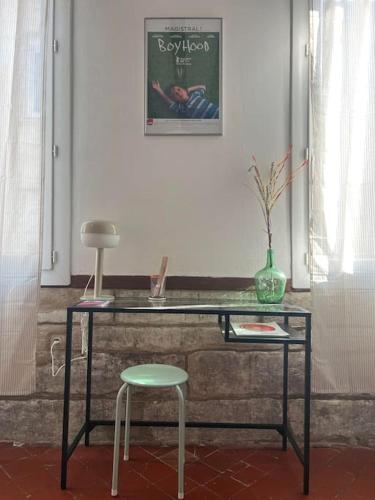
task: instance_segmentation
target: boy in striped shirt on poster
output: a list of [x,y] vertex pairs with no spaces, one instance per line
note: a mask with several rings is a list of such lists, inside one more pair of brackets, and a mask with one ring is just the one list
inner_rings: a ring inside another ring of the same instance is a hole
[[219,106],[209,101],[204,97],[206,90],[205,85],[198,85],[190,87],[186,89],[175,84],[168,85],[167,94],[163,91],[158,80],[152,81],[152,87],[169,106],[169,109],[180,115],[184,118],[195,119],[219,119]]

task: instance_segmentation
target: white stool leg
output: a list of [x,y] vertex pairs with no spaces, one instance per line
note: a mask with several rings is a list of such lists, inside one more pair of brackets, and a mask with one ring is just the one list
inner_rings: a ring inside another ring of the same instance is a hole
[[120,389],[117,396],[116,403],[115,428],[114,443],[113,466],[112,483],[111,496],[117,496],[118,492],[118,479],[119,457],[120,438],[121,424],[121,418],[122,400],[124,392],[129,385],[125,382]]
[[129,450],[130,430],[131,408],[131,395],[132,387],[129,385],[127,389],[126,415],[125,418],[125,428],[124,449],[124,459],[125,461],[129,460]]
[[178,464],[178,499],[184,499],[184,474],[185,452],[185,402],[183,386],[176,385],[176,388],[179,399],[179,441]]

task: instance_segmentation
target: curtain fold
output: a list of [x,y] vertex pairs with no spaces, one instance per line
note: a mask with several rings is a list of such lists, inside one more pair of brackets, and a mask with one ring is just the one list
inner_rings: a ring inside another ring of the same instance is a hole
[[312,166],[312,205],[311,218],[313,322],[314,345],[313,354],[314,363],[313,382],[315,391],[341,393],[375,393],[375,139],[375,0],[311,0],[311,31],[313,52],[311,76]]
[[44,86],[45,48],[48,0],[1,0],[0,5],[0,216],[0,395],[24,395],[35,391],[35,359],[42,237],[44,122]]

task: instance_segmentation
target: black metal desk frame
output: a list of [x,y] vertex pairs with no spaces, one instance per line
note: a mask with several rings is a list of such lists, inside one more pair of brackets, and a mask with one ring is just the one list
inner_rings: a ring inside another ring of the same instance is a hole
[[[281,344],[283,348],[283,384],[282,407],[282,423],[268,424],[257,423],[209,422],[186,422],[186,427],[247,429],[275,429],[282,437],[282,449],[286,450],[289,441],[303,467],[303,493],[308,496],[309,490],[310,448],[310,410],[311,388],[311,313],[303,308],[280,304],[273,306],[241,301],[222,301],[218,303],[207,301],[201,304],[197,301],[168,300],[163,306],[155,306],[144,300],[129,300],[116,301],[105,307],[95,307],[78,305],[67,307],[64,400],[62,446],[61,477],[61,489],[66,489],[68,461],[84,435],[85,445],[89,446],[91,432],[97,425],[114,425],[114,420],[95,420],[91,418],[91,380],[94,313],[118,313],[134,314],[138,313],[175,314],[192,314],[217,315],[220,328],[226,342],[232,342],[256,344]],[[68,442],[72,345],[73,313],[89,313],[88,332],[88,342],[85,421],[69,446]],[[305,350],[304,369],[304,426],[303,449],[299,445],[288,420],[288,367],[289,345],[303,345]],[[231,326],[230,316],[279,317],[283,320],[282,327],[291,333],[290,337],[280,338],[253,338],[236,336]],[[305,335],[302,336],[289,328],[289,321],[291,317],[305,318]],[[168,421],[132,421],[130,425],[145,426],[175,427],[179,423]]]

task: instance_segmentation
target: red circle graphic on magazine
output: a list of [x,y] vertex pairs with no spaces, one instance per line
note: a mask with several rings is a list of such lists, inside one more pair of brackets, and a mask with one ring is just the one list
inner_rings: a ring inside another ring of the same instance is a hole
[[243,323],[239,325],[242,328],[254,331],[265,332],[271,332],[275,331],[275,327],[269,325],[257,323]]

